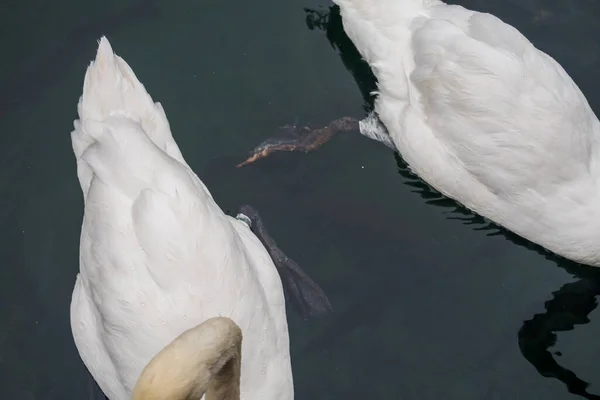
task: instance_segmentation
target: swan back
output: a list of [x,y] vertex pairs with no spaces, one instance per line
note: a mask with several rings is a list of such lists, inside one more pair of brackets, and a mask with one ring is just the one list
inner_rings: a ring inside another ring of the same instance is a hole
[[160,104],[154,103],[127,63],[113,52],[106,38],[101,38],[97,55],[87,70],[82,96],[78,106],[79,118],[71,135],[85,207],[80,243],[80,273],[77,278],[71,305],[71,322],[74,339],[82,359],[104,392],[113,400],[128,399],[138,377],[150,358],[181,333],[209,318],[221,315],[231,318],[241,327],[245,336],[241,390],[245,399],[266,398],[293,399],[288,332],[281,281],[268,253],[246,225],[224,214],[214,201],[207,188],[188,166],[172,136],[166,116]]
[[600,174],[599,154],[600,124],[581,91],[559,64],[551,57],[537,49],[516,29],[491,15],[436,1],[418,0],[335,0],[340,5],[345,29],[359,51],[371,66],[378,81],[378,94],[374,109],[389,132],[393,142],[413,171],[439,191],[508,229],[558,254],[580,262],[600,266],[600,188],[597,178]]

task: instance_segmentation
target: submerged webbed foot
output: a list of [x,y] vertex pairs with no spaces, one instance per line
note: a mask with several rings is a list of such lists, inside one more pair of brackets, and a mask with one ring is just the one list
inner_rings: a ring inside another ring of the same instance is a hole
[[326,294],[302,269],[279,248],[267,231],[261,218],[257,211],[248,205],[245,205],[240,208],[239,213],[237,218],[243,220],[249,224],[252,231],[264,245],[272,259],[280,275],[285,292],[298,308],[300,315],[305,319],[333,312],[333,309]]
[[354,131],[359,129],[359,121],[351,117],[343,117],[336,120],[324,127],[319,129],[312,129],[306,126],[299,127],[296,125],[286,125],[280,128],[284,136],[276,136],[266,140],[261,143],[251,151],[249,157],[244,161],[236,165],[236,167],[241,167],[266,157],[275,152],[282,151],[297,151],[310,152],[316,150],[331,139],[337,133]]

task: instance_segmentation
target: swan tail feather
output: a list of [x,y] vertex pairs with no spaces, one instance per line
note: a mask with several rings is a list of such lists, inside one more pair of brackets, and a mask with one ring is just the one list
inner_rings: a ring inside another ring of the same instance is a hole
[[97,141],[104,130],[101,125],[108,125],[108,121],[117,118],[128,120],[130,125],[137,125],[144,133],[159,149],[184,165],[186,164],[179,149],[172,136],[166,115],[160,103],[154,103],[144,86],[137,78],[134,72],[123,59],[115,54],[107,38],[103,36],[99,41],[96,57],[90,64],[86,72],[83,88],[83,93],[79,100],[78,107],[78,119],[74,121],[74,129],[71,133],[72,144],[78,167],[78,175],[84,196],[86,195],[94,174],[89,164],[81,158]]

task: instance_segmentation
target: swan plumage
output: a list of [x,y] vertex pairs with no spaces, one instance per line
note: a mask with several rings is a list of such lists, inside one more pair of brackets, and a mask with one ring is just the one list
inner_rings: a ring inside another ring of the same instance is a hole
[[115,53],[104,36],[99,43],[96,59],[88,67],[71,138],[84,200],[84,214],[80,240],[80,270],[76,280],[71,303],[71,323],[74,340],[83,362],[106,395],[112,400],[128,399],[141,372],[154,355],[181,333],[209,318],[221,315],[238,323],[244,334],[241,391],[243,400],[264,399],[293,400],[293,384],[290,359],[288,331],[281,280],[267,251],[245,223],[224,214],[215,202],[207,188],[186,163],[172,136],[166,115],[160,103],[155,103],[127,63]]
[[[360,123],[361,133],[395,147],[413,171],[437,190],[490,220],[555,253],[578,262],[600,266],[600,184],[599,153],[600,123],[580,90],[567,73],[553,58],[538,49],[516,29],[493,15],[473,11],[436,0],[333,0],[339,6],[345,32],[370,66],[378,82],[373,114]],[[387,130],[378,129],[374,119],[379,119]]]

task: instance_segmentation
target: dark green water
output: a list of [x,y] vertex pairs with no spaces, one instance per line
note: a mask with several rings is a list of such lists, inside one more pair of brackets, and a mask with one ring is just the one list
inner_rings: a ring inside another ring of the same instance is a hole
[[[331,317],[304,322],[290,309],[289,315],[296,394],[298,399],[385,399],[430,400],[578,399],[570,391],[600,393],[598,368],[600,325],[596,296],[600,291],[600,272],[546,256],[526,242],[485,227],[481,220],[457,212],[452,202],[442,200],[402,171],[392,151],[355,133],[337,137],[315,154],[280,154],[243,169],[232,168],[255,145],[274,132],[277,126],[296,121],[318,126],[343,115],[362,117],[370,79],[333,16],[327,32],[307,28],[304,6],[325,11],[331,5],[319,0],[289,1],[122,1],[8,1],[0,5],[0,214],[0,399],[87,399],[89,378],[73,344],[69,324],[70,295],[78,268],[79,233],[83,208],[69,136],[86,67],[95,54],[98,36],[106,33],[116,52],[125,58],[155,99],[164,105],[175,137],[187,161],[207,185],[222,208],[233,211],[244,202],[257,207],[280,246],[324,288],[337,312]],[[482,11],[489,11],[511,23],[562,64],[585,93],[594,110],[600,111],[600,3],[594,0],[548,1],[469,0],[458,3]]]

